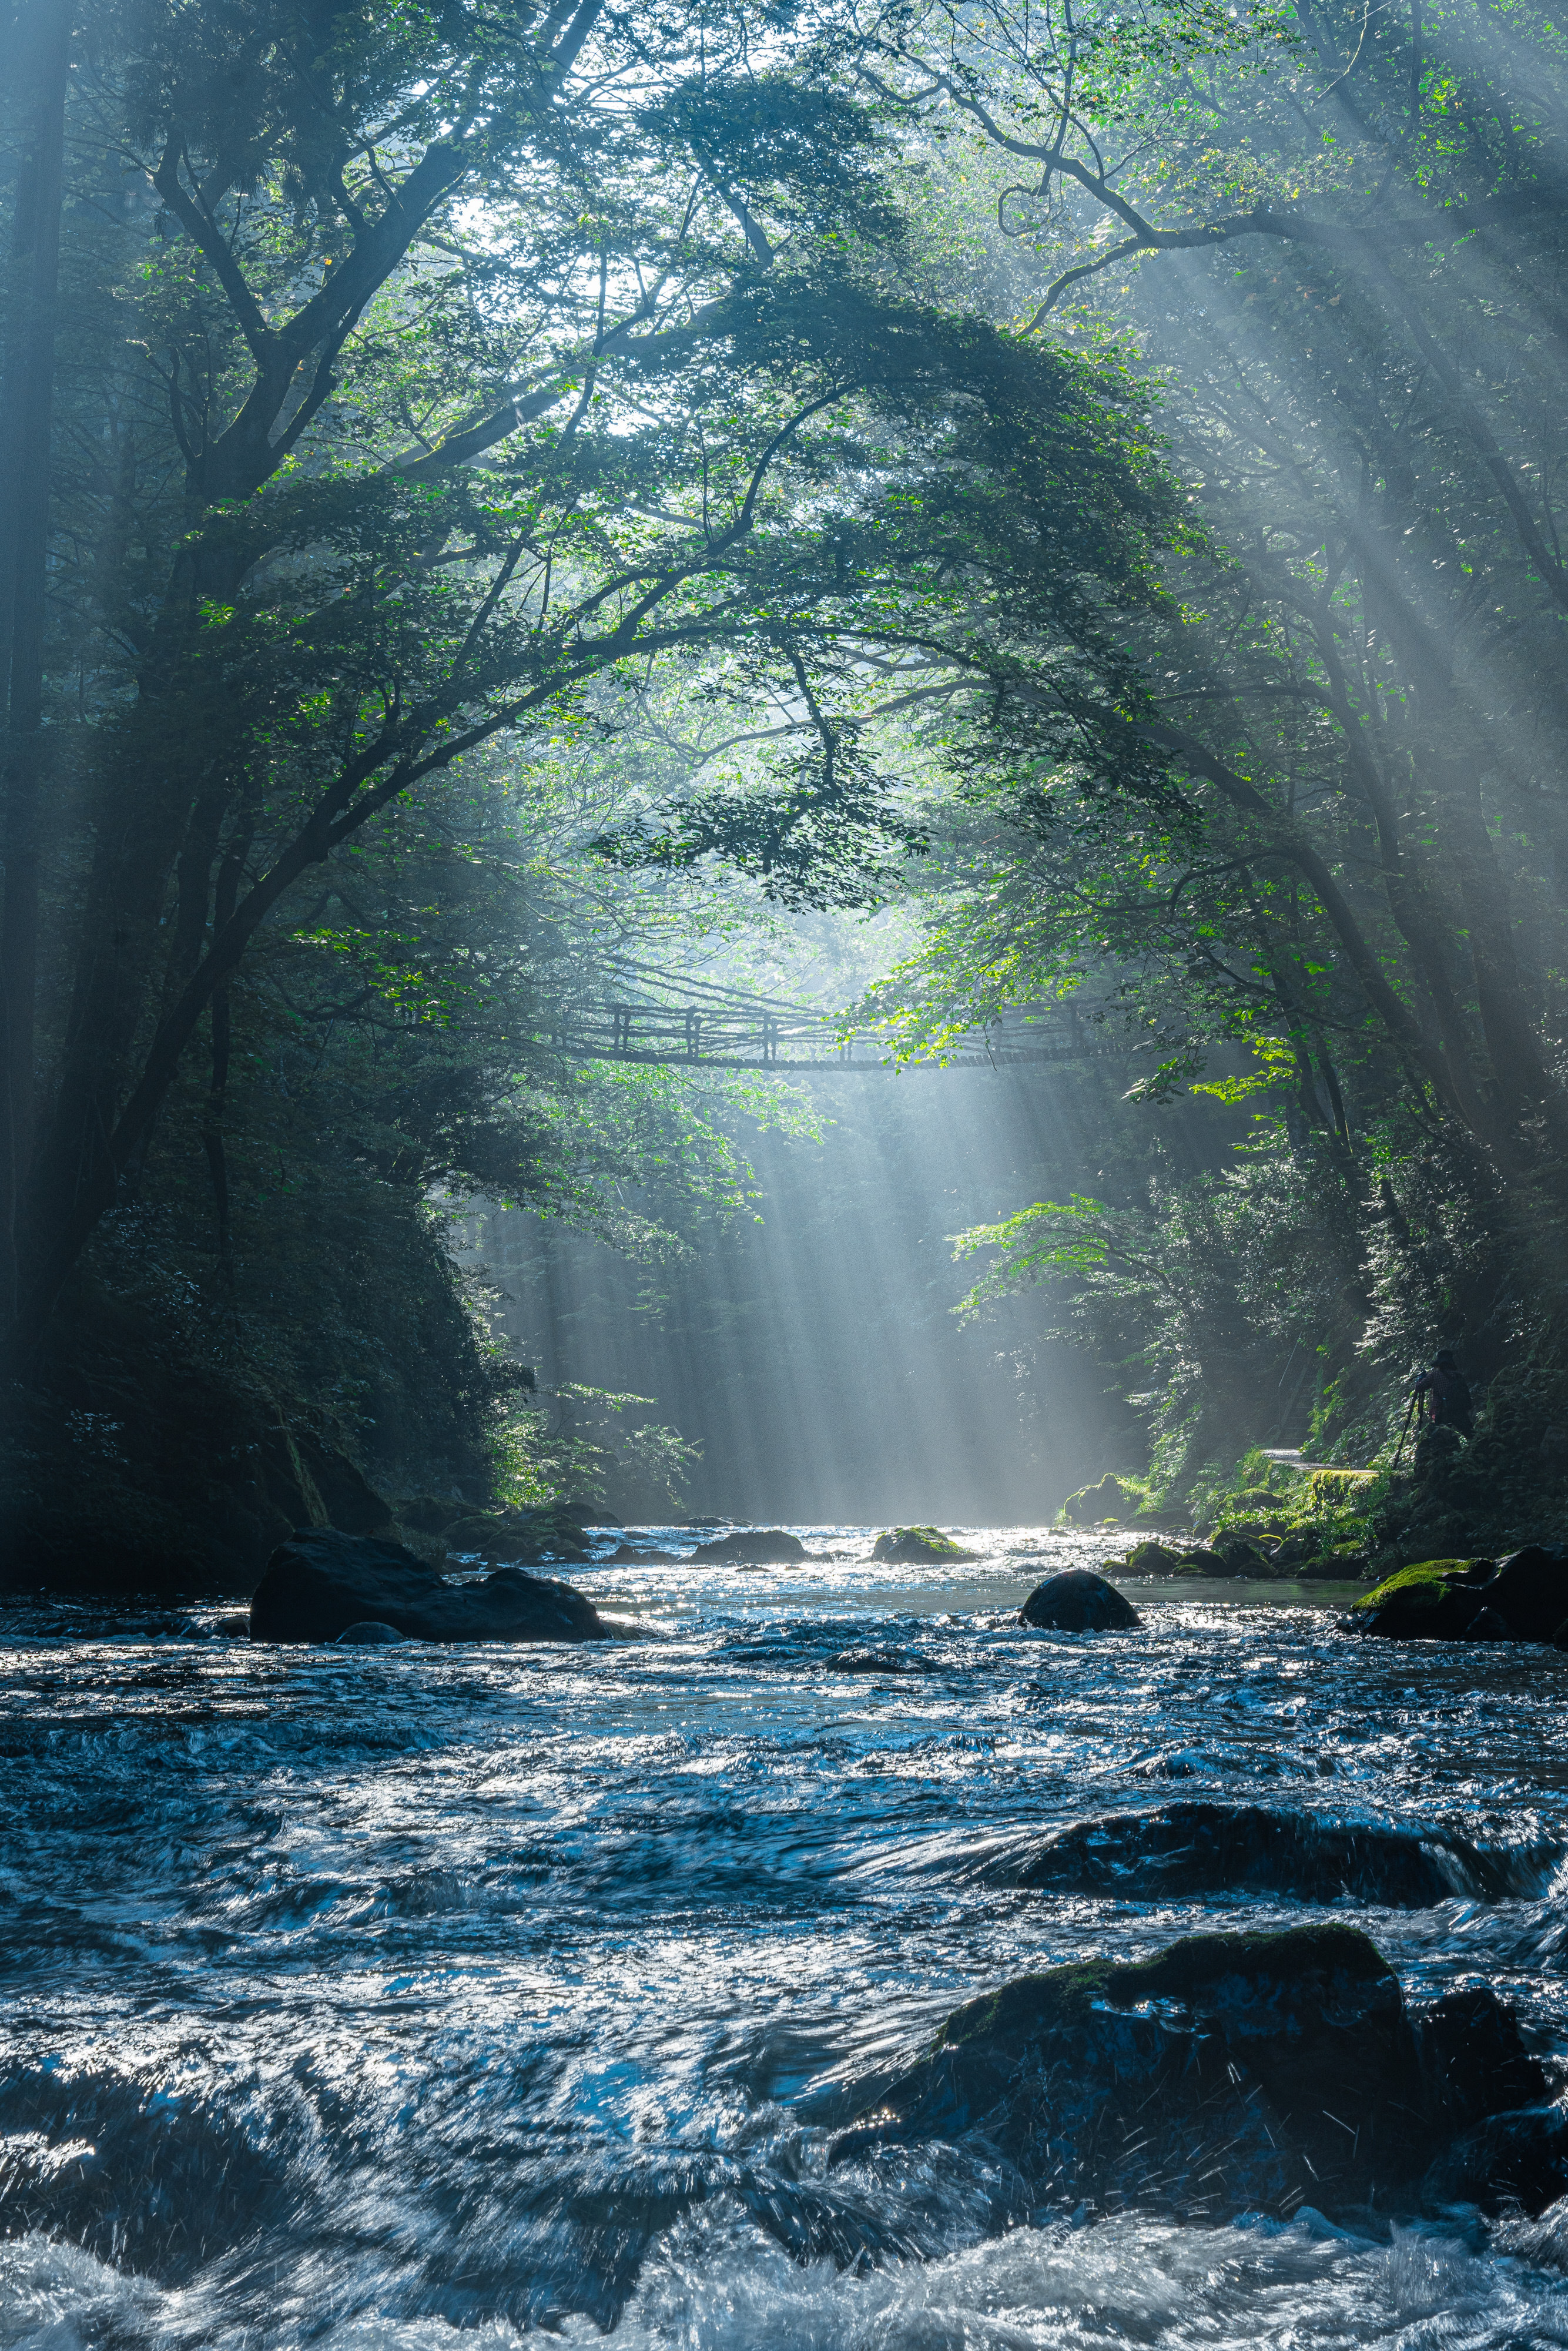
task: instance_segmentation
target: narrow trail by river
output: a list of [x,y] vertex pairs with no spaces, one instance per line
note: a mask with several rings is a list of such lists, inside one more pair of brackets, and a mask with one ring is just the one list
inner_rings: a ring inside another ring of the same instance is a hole
[[1300,1586],[1129,1585],[1143,1627],[1093,1637],[1023,1630],[1016,1606],[1042,1573],[1100,1561],[1106,1541],[1021,1528],[971,1535],[978,1562],[917,1570],[872,1562],[867,1529],[798,1528],[818,1560],[779,1569],[608,1564],[571,1573],[601,1607],[651,1637],[580,1647],[267,1649],[222,1635],[220,1608],[9,1607],[0,1618],[5,2006],[0,2059],[0,2346],[50,2351],[160,2346],[503,2346],[531,2331],[664,2351],[996,2351],[1121,2345],[1503,2351],[1568,2343],[1568,2221],[1451,2215],[1364,2237],[1313,2214],[1210,2227],[1048,2213],[994,2236],[983,2151],[939,2145],[828,2171],[830,2133],[958,2001],[1020,1970],[1099,1952],[1137,1958],[1193,1929],[1346,1916],[1368,1929],[1415,1997],[1481,1978],[1514,2004],[1542,2053],[1567,2056],[1568,1657],[1536,1647],[1371,1644],[1337,1630],[1337,1594]]

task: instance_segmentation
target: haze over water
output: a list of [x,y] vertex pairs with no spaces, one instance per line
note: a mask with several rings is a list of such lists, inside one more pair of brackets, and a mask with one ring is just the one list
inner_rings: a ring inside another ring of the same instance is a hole
[[577,1648],[267,1649],[220,1635],[221,1610],[10,1609],[0,1622],[0,1730],[6,1789],[0,2345],[47,2351],[153,2346],[504,2346],[542,2326],[571,2341],[699,2351],[1017,2351],[1030,2346],[1519,2346],[1568,2343],[1568,2225],[1454,2215],[1373,2240],[1306,2213],[1213,2228],[1046,2212],[993,2234],[994,2175],[974,2147],[905,2147],[828,2171],[831,2132],[958,2001],[1020,1970],[1096,1952],[1135,1957],[1196,1928],[1297,1921],[1322,1911],[1249,1882],[1188,1890],[1124,1828],[1103,1830],[1098,1884],[1040,1891],[1008,1882],[1009,1865],[1053,1829],[1205,1801],[1362,1828],[1422,1862],[1436,1897],[1388,1909],[1340,1899],[1418,1997],[1479,1975],[1517,2005],[1544,2050],[1568,2048],[1562,1866],[1568,1851],[1568,1777],[1560,1734],[1568,1659],[1536,1648],[1377,1646],[1339,1633],[1333,1596],[1296,1587],[1132,1585],[1144,1628],[1096,1638],[1022,1630],[1015,1608],[1040,1573],[1103,1556],[1107,1540],[1021,1528],[972,1535],[977,1564],[915,1570],[872,1563],[868,1529],[800,1528],[817,1561],[788,1569],[599,1566],[573,1573],[603,1609],[652,1637]]

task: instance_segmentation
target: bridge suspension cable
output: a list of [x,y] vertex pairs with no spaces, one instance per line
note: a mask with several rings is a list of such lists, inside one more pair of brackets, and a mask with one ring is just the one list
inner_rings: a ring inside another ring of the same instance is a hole
[[[581,976],[591,983],[554,1008],[549,1032],[551,1046],[565,1057],[656,1066],[685,1065],[776,1071],[885,1073],[898,1068],[894,1031],[880,1024],[847,1030],[841,1018],[821,1008],[788,1002],[744,987],[674,973],[622,956],[604,956]],[[1070,1063],[1127,1053],[1136,1049],[1103,1029],[1069,1004],[1021,1008],[995,1023],[966,1031],[934,1061],[940,1066],[993,1067],[1029,1063]]]

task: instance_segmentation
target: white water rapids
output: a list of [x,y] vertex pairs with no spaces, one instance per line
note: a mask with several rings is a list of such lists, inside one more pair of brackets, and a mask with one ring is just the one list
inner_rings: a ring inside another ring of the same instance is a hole
[[[223,1609],[11,1604],[0,1617],[4,2014],[0,2025],[0,2344],[9,2351],[279,2351],[319,2341],[347,2351],[477,2351],[537,2334],[650,2351],[994,2351],[1107,2346],[1497,2351],[1568,2343],[1568,2207],[1533,2220],[1457,2211],[1363,2235],[1312,2214],[1208,2227],[1046,2213],[991,2235],[984,2152],[940,2145],[828,2173],[829,2131],[957,2002],[1019,1970],[1097,1952],[1136,1958],[1195,1928],[1347,1916],[1373,1935],[1415,1998],[1481,1977],[1514,2003],[1543,2054],[1568,2053],[1566,1657],[1543,1649],[1367,1644],[1336,1630],[1337,1596],[1301,1587],[1129,1585],[1143,1627],[1098,1637],[1023,1630],[1016,1605],[1040,1574],[1101,1556],[1104,1540],[1022,1529],[973,1534],[977,1564],[918,1570],[873,1564],[867,1530],[798,1529],[819,1559],[786,1569],[606,1566],[570,1572],[600,1605],[651,1637],[576,1648],[264,1649],[222,1634]],[[1136,1818],[1181,1802],[1263,1808],[1292,1856],[1203,1886],[1139,1846]],[[1076,1882],[1024,1886],[1011,1858],[1051,1831],[1077,1828],[1092,1863]],[[1358,1891],[1302,1879],[1316,1834],[1354,1827],[1370,1857]]]

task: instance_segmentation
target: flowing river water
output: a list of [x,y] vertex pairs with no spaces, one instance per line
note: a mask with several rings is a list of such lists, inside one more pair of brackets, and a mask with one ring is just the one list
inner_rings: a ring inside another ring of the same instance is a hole
[[[810,1528],[809,1563],[779,1569],[598,1566],[569,1573],[600,1604],[650,1637],[580,1647],[260,1648],[225,1634],[219,1608],[11,1607],[0,1619],[3,1783],[0,2345],[60,2351],[328,2343],[352,2351],[505,2346],[542,2328],[571,2343],[717,2351],[1019,2351],[1029,2346],[1521,2347],[1568,2343],[1568,2204],[1536,2220],[1458,2211],[1365,2235],[1313,2214],[1212,2226],[1044,2212],[994,2235],[984,2150],[938,2145],[829,2172],[829,2132],[958,2001],[1021,1970],[1096,1952],[1136,1958],[1197,1928],[1348,1916],[1370,1931],[1415,1996],[1482,1978],[1517,2005],[1541,2051],[1567,2053],[1568,1657],[1545,1649],[1365,1644],[1337,1630],[1334,1596],[1303,1587],[1134,1585],[1142,1628],[1093,1637],[1023,1630],[1016,1606],[1040,1573],[1100,1558],[1104,1539],[1021,1529],[972,1535],[977,1563],[917,1570],[873,1563],[867,1530]],[[1273,1842],[1206,1876],[1139,1818],[1194,1802],[1266,1812]],[[1021,1886],[1009,1861],[1054,1829],[1088,1824],[1054,1885]],[[1371,1860],[1359,1876],[1339,1867],[1346,1825]]]

